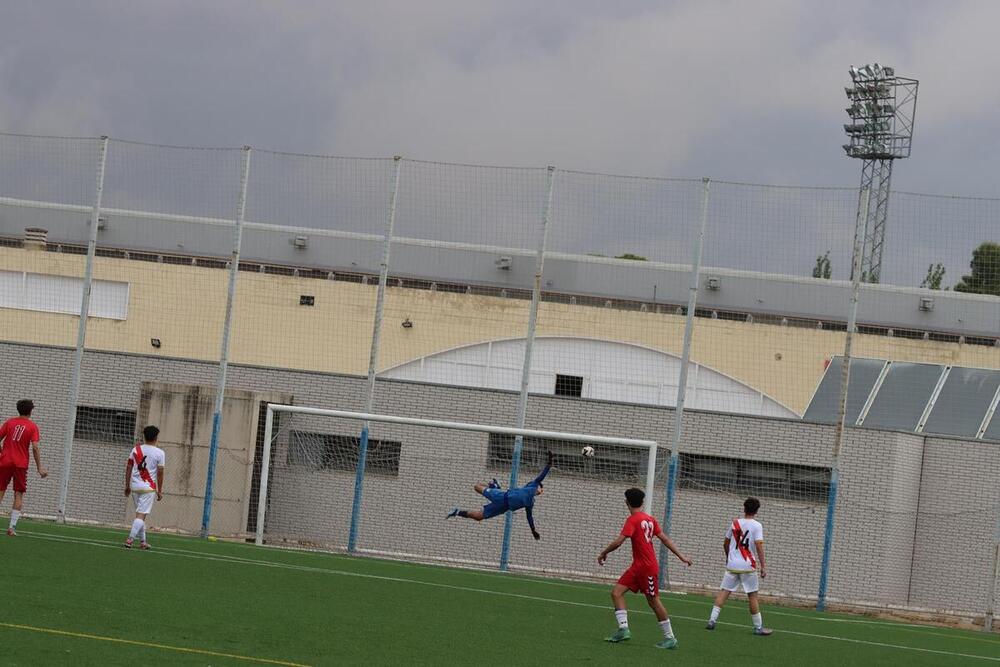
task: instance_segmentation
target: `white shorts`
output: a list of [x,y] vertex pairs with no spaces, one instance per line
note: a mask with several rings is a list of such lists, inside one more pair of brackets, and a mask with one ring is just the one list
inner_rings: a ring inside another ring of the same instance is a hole
[[759,583],[758,574],[755,572],[736,573],[727,571],[721,583],[721,588],[728,591],[733,592],[737,591],[738,586],[742,585],[742,590],[747,594],[759,591]]
[[152,491],[132,491],[131,495],[134,501],[136,509],[136,513],[148,514],[150,513],[156,498],[156,493]]

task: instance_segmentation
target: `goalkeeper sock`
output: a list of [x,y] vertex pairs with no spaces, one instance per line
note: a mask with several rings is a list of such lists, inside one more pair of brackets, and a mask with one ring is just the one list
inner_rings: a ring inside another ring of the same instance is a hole
[[627,610],[615,610],[615,615],[618,625],[619,629],[628,629]]
[[752,614],[752,620],[754,628],[760,628],[763,626],[762,617],[761,613]]
[[136,518],[133,522],[129,535],[129,539],[133,541],[137,535],[144,527],[144,522],[142,519]]
[[468,518],[468,512],[463,510],[462,510],[458,512],[458,515],[459,517]]
[[721,607],[717,606],[713,606],[709,620],[713,623],[717,621],[721,612]]
[[664,638],[669,639],[674,637],[671,625],[671,621],[668,619],[659,623],[664,634]]
[[14,509],[10,512],[9,529],[14,530],[19,519],[22,511]]

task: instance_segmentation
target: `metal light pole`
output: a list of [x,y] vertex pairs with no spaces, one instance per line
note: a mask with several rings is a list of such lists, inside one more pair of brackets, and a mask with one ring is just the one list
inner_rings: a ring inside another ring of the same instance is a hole
[[863,233],[862,242],[861,282],[880,283],[893,162],[910,156],[919,81],[896,76],[893,68],[875,64],[849,68],[854,86],[844,88],[851,105],[846,110],[852,121],[844,126],[849,141],[843,147],[849,157],[863,160],[862,167],[861,191],[867,191],[870,195],[867,217],[863,226],[859,226]]

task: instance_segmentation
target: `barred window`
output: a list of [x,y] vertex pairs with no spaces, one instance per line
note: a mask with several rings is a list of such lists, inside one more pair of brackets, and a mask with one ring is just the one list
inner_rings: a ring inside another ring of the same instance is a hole
[[136,431],[136,413],[132,411],[110,408],[78,406],[74,428],[74,439],[121,444],[132,444]]
[[[581,456],[581,451],[588,443],[571,441],[525,437],[523,440],[520,471],[523,477],[536,474],[545,466],[548,452],[552,451],[555,456],[555,466],[560,476],[564,476],[641,485],[645,483],[648,454],[647,448],[621,445],[592,445],[595,454],[590,457]],[[490,433],[487,454],[487,464],[490,469],[509,473],[511,468],[515,437],[511,435]]]
[[745,460],[703,455],[680,453],[679,483],[681,488],[714,491],[726,493],[821,503],[827,502],[831,470],[827,468],[780,463]]
[[557,374],[556,376],[554,394],[558,396],[582,397],[583,377]]
[[[355,472],[357,467],[360,448],[360,438],[356,436],[307,432],[292,430],[289,434],[287,462],[288,466],[301,466],[319,470],[339,470]],[[401,442],[396,441],[369,439],[365,467],[366,473],[386,475],[394,477],[398,476],[401,451]]]

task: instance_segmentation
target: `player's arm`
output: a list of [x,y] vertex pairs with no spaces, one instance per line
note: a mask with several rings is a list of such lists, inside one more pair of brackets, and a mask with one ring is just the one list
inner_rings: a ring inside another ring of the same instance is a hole
[[130,486],[131,484],[131,476],[133,468],[134,463],[131,457],[127,461],[125,466],[124,489],[124,494],[127,498],[130,494],[131,490]]
[[157,501],[162,500],[164,477],[164,467],[161,465],[157,467]]
[[534,521],[531,507],[525,507],[525,515],[533,536],[535,540],[540,540],[540,535],[536,529]]
[[616,539],[609,544],[601,553],[598,558],[599,565],[603,565],[606,560],[608,555],[616,550],[624,543],[627,538],[625,535],[619,535]]
[[664,545],[669,550],[682,562],[688,566],[692,565],[693,561],[681,553],[671,539],[661,530],[656,536]]
[[759,576],[764,579],[767,575],[765,561],[764,544],[763,540],[755,541],[755,544],[757,551],[759,563]]
[[549,473],[554,460],[554,454],[550,450],[547,454],[547,461],[546,465],[541,472],[528,486],[536,486],[542,482]]
[[726,559],[728,559],[730,551],[731,542],[731,538],[727,536],[724,540],[723,544],[724,550],[724,555]]
[[41,478],[45,478],[48,476],[48,472],[41,462],[39,445],[37,440],[31,443],[33,457],[35,462],[37,472]]

